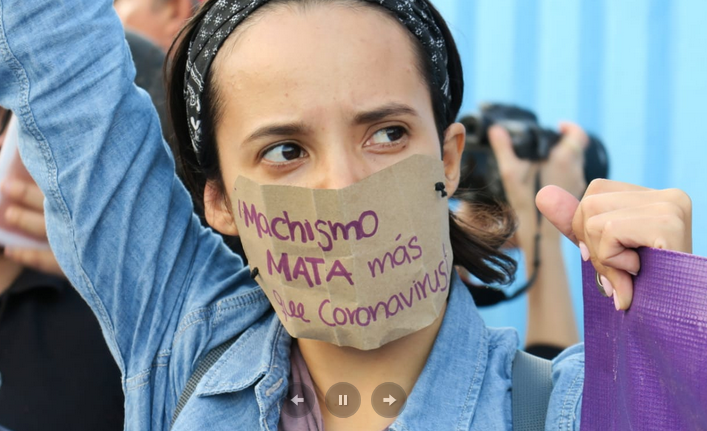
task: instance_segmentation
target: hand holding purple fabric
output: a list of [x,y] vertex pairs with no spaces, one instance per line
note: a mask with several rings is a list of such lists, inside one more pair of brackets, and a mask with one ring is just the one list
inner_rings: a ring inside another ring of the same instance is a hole
[[[549,187],[541,190],[536,199],[539,208],[555,226],[580,247],[583,259],[585,334],[585,377],[582,406],[582,430],[598,430],[653,429],[668,430],[706,429],[707,382],[703,374],[707,363],[707,259],[691,255],[691,201],[684,192],[673,189],[659,191],[617,182],[602,180],[593,182],[580,203],[562,189]],[[599,281],[617,308],[629,311],[618,312],[595,289]]]
[[616,309],[628,309],[633,299],[633,277],[640,271],[641,263],[636,249],[642,246],[688,253],[692,253],[691,200],[686,194],[678,189],[654,190],[619,182],[606,180],[595,180],[590,184],[581,202],[559,187],[549,186],[541,190],[536,197],[538,208],[562,233],[580,247],[583,260],[591,260],[608,297],[613,295]]

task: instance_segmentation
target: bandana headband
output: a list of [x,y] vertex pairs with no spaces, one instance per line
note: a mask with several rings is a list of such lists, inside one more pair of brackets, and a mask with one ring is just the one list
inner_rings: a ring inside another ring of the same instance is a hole
[[[204,80],[219,49],[235,28],[261,6],[269,2],[269,0],[218,0],[205,15],[190,43],[186,67],[184,93],[187,109],[188,124],[192,145],[198,161],[202,165],[201,136],[201,118],[203,93],[205,84]],[[451,99],[447,66],[447,49],[442,32],[436,23],[426,2],[422,0],[364,0],[370,3],[377,4],[391,12],[421,43],[433,66],[433,83],[444,94],[448,104]]]

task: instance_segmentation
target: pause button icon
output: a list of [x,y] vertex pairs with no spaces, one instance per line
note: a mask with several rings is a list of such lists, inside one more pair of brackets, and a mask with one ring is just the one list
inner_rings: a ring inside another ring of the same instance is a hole
[[358,410],[361,404],[361,396],[357,389],[349,383],[341,382],[330,387],[325,396],[325,401],[327,409],[335,416],[341,418],[347,418],[354,415]]

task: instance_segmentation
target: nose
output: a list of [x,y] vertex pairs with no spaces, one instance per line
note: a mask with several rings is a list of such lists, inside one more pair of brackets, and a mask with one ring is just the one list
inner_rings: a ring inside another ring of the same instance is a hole
[[372,173],[364,158],[352,152],[331,152],[321,161],[321,165],[317,167],[318,173],[315,188],[328,189],[341,189],[351,185],[365,178]]

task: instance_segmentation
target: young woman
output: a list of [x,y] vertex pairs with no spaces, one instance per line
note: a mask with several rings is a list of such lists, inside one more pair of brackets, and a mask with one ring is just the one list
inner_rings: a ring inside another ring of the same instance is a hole
[[[485,328],[468,291],[455,276],[437,318],[409,333],[409,326],[419,326],[419,319],[411,318],[406,329],[390,324],[388,331],[406,331],[406,336],[380,341],[380,348],[361,350],[311,338],[291,338],[253,276],[211,230],[203,229],[192,211],[190,196],[174,175],[174,165],[160,135],[160,125],[147,97],[132,85],[134,72],[111,1],[77,0],[73,2],[0,0],[1,22],[0,104],[17,112],[24,129],[23,158],[46,196],[49,239],[65,272],[96,313],[123,375],[128,430],[168,429],[187,381],[206,354],[233,337],[237,338],[203,376],[174,423],[173,429],[329,429],[511,429],[510,369],[518,341],[515,331]],[[443,191],[451,195],[457,186],[464,128],[455,122],[463,88],[458,54],[443,20],[426,0],[208,1],[183,33],[175,53],[171,87],[173,118],[188,186],[204,203],[208,224],[225,234],[236,234],[231,188],[240,175],[258,184],[293,185],[314,189],[339,189],[356,184],[375,173],[387,172],[417,154],[443,160]],[[592,260],[622,309],[631,305],[631,273],[639,271],[636,254],[622,244],[656,246],[690,252],[689,199],[677,191],[654,192],[619,183],[593,183],[582,205],[559,189],[545,189],[537,202],[551,221],[582,246],[583,256]],[[480,212],[473,214],[495,229],[470,233],[454,220],[449,221],[450,238],[455,262],[485,281],[504,280],[513,266],[497,250],[511,232],[507,217]],[[565,351],[554,363],[553,386],[546,429],[578,429],[583,373],[582,346]],[[305,425],[281,412],[292,377],[311,384],[318,400]],[[376,386],[394,381],[410,395],[397,419],[379,416],[368,401]],[[352,383],[363,401],[356,415],[342,420],[324,406],[325,393],[338,382]],[[632,231],[625,216],[642,217],[641,232]],[[382,185],[375,198],[395,197],[396,189]],[[419,200],[429,192],[422,189],[406,198]]]

